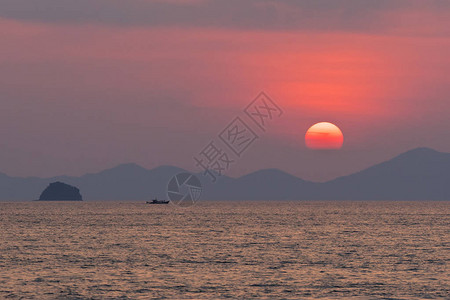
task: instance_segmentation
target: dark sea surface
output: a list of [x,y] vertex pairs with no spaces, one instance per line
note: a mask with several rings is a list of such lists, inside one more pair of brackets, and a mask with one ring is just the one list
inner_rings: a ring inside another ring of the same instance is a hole
[[110,203],[106,202],[58,203],[31,202],[27,203],[0,203],[0,298],[27,299],[219,299],[227,298],[240,299],[258,298],[269,299],[342,298],[376,299],[450,299],[450,202],[201,202],[190,208],[180,208],[170,205],[148,205],[141,203]]

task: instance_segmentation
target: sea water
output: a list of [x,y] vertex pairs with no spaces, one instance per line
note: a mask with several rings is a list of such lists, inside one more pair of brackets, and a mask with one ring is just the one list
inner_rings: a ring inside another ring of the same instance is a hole
[[142,203],[92,202],[40,203],[0,203],[0,298],[21,299],[194,299],[252,298],[273,299],[336,298],[387,299],[450,299],[450,202],[200,202],[191,208],[180,208],[170,205],[147,205]]

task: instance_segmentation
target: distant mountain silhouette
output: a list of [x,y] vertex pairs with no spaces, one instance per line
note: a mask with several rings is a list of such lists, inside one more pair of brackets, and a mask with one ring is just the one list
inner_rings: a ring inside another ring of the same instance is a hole
[[61,182],[54,182],[49,185],[41,194],[38,201],[82,201],[82,197],[78,188]]
[[381,199],[386,200],[450,200],[450,153],[443,153],[427,148],[418,148],[402,154],[386,162],[379,164],[357,173],[347,176],[341,177],[329,182],[323,184],[323,193],[322,198],[342,199],[355,200],[377,200]]
[[249,174],[233,180],[229,180],[220,184],[216,187],[212,187],[215,195],[211,198],[218,200],[226,200],[230,199],[235,200],[287,200],[292,198],[293,191],[302,191],[311,193],[314,188],[317,184],[303,180],[280,170],[276,169],[264,169]]
[[[418,148],[402,154],[390,160],[356,173],[323,183],[317,183],[306,181],[284,172],[276,169],[261,170],[238,178],[223,176],[213,185],[208,177],[197,174],[204,187],[202,199],[209,200],[450,200],[450,153],[443,153],[427,148]],[[60,181],[79,187],[83,192],[84,200],[123,200],[143,201],[152,198],[167,199],[166,190],[167,184],[171,177],[186,170],[171,166],[163,166],[149,170],[134,164],[125,164],[93,174],[87,174],[80,177],[62,176],[44,179],[35,177],[25,178],[14,178],[0,173],[0,200],[6,201],[32,200],[51,182]]]
[[156,197],[159,199],[166,199],[166,189],[168,181],[176,174],[186,170],[171,166],[163,166],[150,170],[141,167],[135,164],[123,164],[94,174],[87,174],[80,177],[67,177],[63,179],[67,182],[77,186],[83,191],[84,199],[95,200],[144,200]]

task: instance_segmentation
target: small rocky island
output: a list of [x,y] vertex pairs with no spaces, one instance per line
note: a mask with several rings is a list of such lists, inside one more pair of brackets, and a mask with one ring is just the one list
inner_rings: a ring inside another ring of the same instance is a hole
[[41,194],[38,201],[82,201],[82,197],[78,188],[61,182],[54,182],[49,185]]

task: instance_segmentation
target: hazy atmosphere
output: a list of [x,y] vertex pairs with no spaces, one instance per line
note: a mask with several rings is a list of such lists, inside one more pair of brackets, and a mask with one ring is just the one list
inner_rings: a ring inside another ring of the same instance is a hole
[[[181,0],[162,1],[110,0],[71,1],[67,0],[0,0],[0,131],[0,171],[11,176],[31,176],[82,175],[130,162],[149,168],[170,164],[199,173],[192,158],[250,103],[263,90],[284,112],[226,174],[236,176],[262,169],[275,167],[307,180],[323,181],[355,172],[414,148],[424,146],[450,153],[450,100],[450,56],[450,1],[356,1],[349,0],[285,1],[235,1]],[[309,127],[320,121],[334,122],[342,131],[345,138],[341,151],[315,151],[305,148],[304,136]]]
[[0,0],[0,299],[399,299],[450,299],[450,0]]

